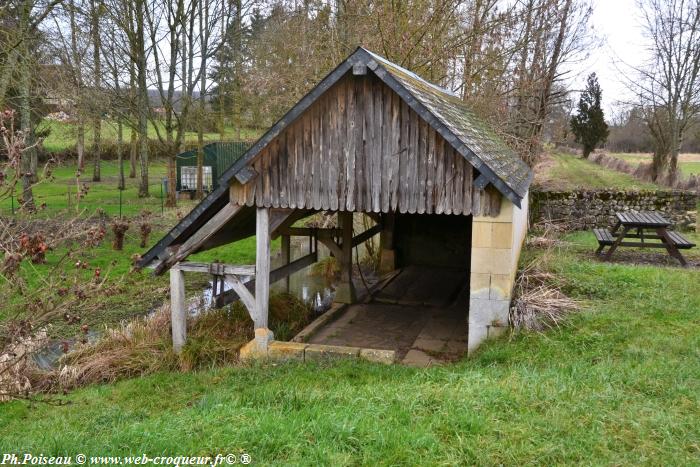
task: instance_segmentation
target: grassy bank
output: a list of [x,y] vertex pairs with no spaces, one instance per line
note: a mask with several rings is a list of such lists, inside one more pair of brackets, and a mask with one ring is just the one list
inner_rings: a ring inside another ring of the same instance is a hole
[[[320,365],[287,364],[218,369],[190,374],[168,373],[80,390],[66,396],[64,406],[11,402],[0,409],[0,452],[30,452],[48,454],[186,454],[249,453],[255,463],[356,465],[361,464],[596,464],[697,465],[700,460],[700,357],[700,295],[696,291],[700,272],[681,268],[601,263],[592,257],[595,241],[590,233],[568,235],[566,245],[556,251],[549,265],[562,279],[566,292],[584,303],[584,311],[570,319],[566,326],[545,334],[525,333],[486,345],[475,357],[443,368],[416,369],[351,362]],[[525,256],[541,254],[530,248]]]
[[543,161],[536,167],[535,184],[538,188],[564,191],[578,189],[606,189],[629,190],[656,190],[660,188],[655,184],[638,180],[630,175],[608,169],[589,161],[570,154],[555,153],[543,156]]
[[[682,175],[695,175],[700,174],[700,154],[683,153],[679,156],[678,167]],[[648,153],[610,153],[610,155],[624,160],[631,164],[637,165],[641,163],[650,163],[652,160],[652,155]]]
[[[107,293],[97,291],[88,295],[87,300],[94,305],[94,311],[82,316],[81,324],[86,324],[92,329],[115,325],[125,319],[144,314],[169,299],[168,275],[154,276],[149,269],[138,271],[133,270],[133,255],[142,254],[167,232],[167,221],[156,225],[146,248],[140,248],[139,223],[133,223],[127,231],[123,251],[115,251],[112,247],[113,235],[107,225],[107,235],[99,245],[89,248],[80,248],[76,245],[62,245],[47,252],[45,264],[34,264],[23,260],[18,275],[27,286],[29,296],[10,286],[0,274],[0,291],[3,296],[3,303],[0,307],[0,321],[16,314],[21,316],[24,305],[34,295],[45,298],[56,291],[46,289],[51,284],[50,277],[65,276],[70,280],[77,260],[88,265],[80,274],[86,282],[92,278],[96,269],[100,269],[102,278],[106,278],[106,287],[112,289]],[[251,237],[238,242],[191,256],[191,260],[210,262],[216,260],[232,264],[255,264],[255,238]],[[200,294],[209,277],[202,274],[188,274],[187,291],[189,296]],[[57,337],[71,337],[78,328],[58,321],[52,324],[51,335]],[[273,250],[278,248],[279,240],[273,243]]]
[[[38,131],[49,130],[49,134],[43,143],[44,148],[50,152],[64,151],[75,147],[77,139],[77,128],[75,123],[44,120],[39,127]],[[225,127],[224,140],[236,140],[240,139],[245,141],[257,139],[262,132],[258,129],[242,128],[240,133],[232,127]],[[109,121],[102,121],[101,136],[104,141],[117,142],[117,127],[115,122]],[[222,140],[219,132],[204,132],[204,138],[206,142]],[[85,125],[85,137],[86,145],[89,149],[92,139],[92,125]],[[158,134],[153,123],[149,122],[148,133],[150,139],[158,139]],[[185,132],[186,141],[196,141],[198,136],[196,132]],[[124,140],[130,139],[130,129],[124,128]],[[164,128],[160,127],[161,136],[165,138]]]
[[[64,163],[51,168],[51,177],[42,179],[33,188],[35,203],[39,211],[34,218],[52,218],[60,214],[70,216],[79,213],[83,216],[93,214],[99,209],[111,216],[118,216],[120,212],[120,191],[117,187],[118,181],[118,164],[114,161],[102,161],[101,166],[101,182],[92,182],[92,168],[88,164],[80,179],[80,190],[87,186],[84,196],[77,203],[76,194],[79,189],[76,182],[77,165],[73,163]],[[162,179],[166,177],[166,165],[164,161],[152,161],[149,167],[149,197],[139,198],[138,191],[140,177],[137,173],[137,178],[128,178],[128,160],[125,164],[126,189],[121,193],[121,210],[123,216],[131,216],[141,213],[144,209],[160,215],[164,194],[161,189]],[[21,189],[17,185],[14,197],[5,199],[0,204],[0,215],[11,215],[13,207],[18,210],[17,196],[21,196]],[[182,202],[183,208],[188,210],[193,206],[193,202]]]

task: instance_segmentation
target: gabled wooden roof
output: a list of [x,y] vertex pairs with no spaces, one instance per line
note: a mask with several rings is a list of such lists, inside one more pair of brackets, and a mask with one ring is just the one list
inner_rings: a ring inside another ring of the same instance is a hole
[[409,71],[363,48],[359,48],[342,62],[262,136],[247,152],[222,174],[217,188],[203,200],[162,239],[144,255],[138,265],[146,266],[169,246],[181,243],[206,222],[229,201],[228,187],[234,178],[244,184],[256,173],[249,166],[264,148],[313,104],[332,86],[355,67],[366,67],[395,92],[460,155],[466,159],[480,174],[482,187],[489,183],[518,207],[527,192],[533,173],[506,144],[465,106],[461,99],[449,91],[428,82]]
[[[424,80],[417,75],[371,52],[364,50],[379,64],[373,71],[391,86],[390,82],[396,79],[398,86],[391,87],[406,99],[413,97],[424,107],[426,112],[418,112],[461,154],[505,196],[517,205],[527,192],[533,175],[532,171],[502,139],[468,108],[462,99],[450,91],[437,86]],[[432,116],[438,121],[430,122]],[[451,136],[457,139],[451,141]]]

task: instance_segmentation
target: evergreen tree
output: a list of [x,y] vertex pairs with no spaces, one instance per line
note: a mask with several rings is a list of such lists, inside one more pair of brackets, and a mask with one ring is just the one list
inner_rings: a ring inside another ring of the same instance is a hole
[[581,94],[578,105],[577,114],[572,117],[570,124],[575,137],[575,141],[583,146],[583,157],[587,158],[597,145],[603,142],[607,139],[609,132],[608,126],[605,121],[603,110],[601,106],[602,92],[595,73],[591,73],[587,79],[587,84],[585,89]]

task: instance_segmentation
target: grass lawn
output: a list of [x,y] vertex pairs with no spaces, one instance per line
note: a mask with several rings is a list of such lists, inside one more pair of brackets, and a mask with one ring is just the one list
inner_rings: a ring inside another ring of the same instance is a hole
[[[700,271],[669,267],[601,263],[591,256],[596,241],[588,232],[566,236],[567,242],[548,264],[561,277],[566,293],[584,302],[584,310],[569,319],[567,326],[545,333],[524,333],[485,345],[476,356],[453,365],[423,369],[350,362],[314,365],[283,364],[215,369],[189,374],[167,373],[82,389],[61,398],[65,405],[34,404],[18,401],[3,405],[0,411],[0,452],[106,455],[206,455],[247,452],[255,463],[348,465],[445,464],[515,465],[532,464],[698,465],[700,461],[700,307]],[[539,250],[525,250],[526,258],[539,254]]]
[[[68,284],[73,279],[71,274],[77,261],[87,262],[88,267],[81,272],[85,279],[91,279],[98,267],[110,285],[117,286],[113,293],[105,294],[96,292],[87,298],[96,305],[96,311],[83,316],[82,323],[93,329],[107,325],[114,325],[127,318],[144,314],[169,299],[169,288],[168,275],[154,276],[150,269],[132,271],[132,259],[134,255],[144,253],[168,231],[162,224],[156,224],[147,248],[140,248],[139,224],[133,223],[127,231],[123,251],[115,251],[112,247],[113,235],[109,227],[104,241],[98,246],[75,253],[75,245],[63,245],[46,253],[46,263],[35,265],[27,261],[22,262],[19,274],[27,284],[27,288],[31,293],[44,298],[56,291],[46,289],[51,283],[48,276],[64,275]],[[190,256],[193,261],[209,262],[217,260],[231,264],[255,264],[255,238],[251,237],[237,242]],[[5,279],[0,274],[0,292],[3,296],[3,303],[0,307],[0,320],[6,319],[8,315],[17,312],[22,313],[21,308],[27,299],[9,287]],[[201,274],[188,274],[187,293],[193,295],[200,293],[209,276]],[[66,326],[61,322],[52,324],[51,335],[58,337],[71,337],[76,331],[76,326]],[[279,248],[279,239],[272,243],[273,252]],[[162,220],[166,225],[169,220]]]
[[646,190],[656,190],[660,188],[655,184],[638,180],[630,175],[608,169],[594,163],[569,154],[556,153],[547,156],[535,169],[535,185],[539,188],[564,191],[583,188],[588,189]]
[[[82,249],[74,245],[64,244],[46,253],[46,263],[34,265],[28,261],[23,261],[19,273],[31,294],[44,298],[53,293],[49,276],[65,276],[67,285],[71,281],[76,261],[87,262],[88,267],[80,272],[85,280],[93,277],[95,269],[99,268],[107,283],[116,287],[110,294],[96,292],[87,298],[96,305],[96,311],[83,316],[82,323],[93,329],[107,325],[115,325],[125,319],[144,314],[169,299],[169,288],[168,275],[154,276],[151,270],[132,271],[133,256],[144,253],[163,236],[176,221],[174,210],[168,210],[164,218],[152,217],[153,228],[146,248],[140,248],[139,222],[133,221],[126,233],[123,251],[116,251],[112,248],[113,234],[108,224],[106,237],[101,244],[92,248]],[[231,264],[255,264],[255,237],[250,237],[234,243],[192,255],[190,259],[194,261],[211,262],[215,260]],[[0,273],[0,293],[3,297],[3,302],[0,306],[0,321],[17,312],[21,314],[27,299],[9,285]],[[209,278],[204,274],[187,273],[187,293],[191,296],[200,293]],[[77,327],[58,322],[52,325],[51,335],[55,337],[72,337]],[[48,222],[45,227],[35,227],[46,234],[52,234],[57,222]],[[279,247],[279,239],[272,242],[273,255]]]
[[[679,164],[678,166],[681,173],[685,175],[696,175],[700,174],[700,154],[683,153],[679,157]],[[610,153],[611,156],[625,160],[631,164],[650,163],[652,158],[652,155],[648,153]]]
[[[76,164],[62,164],[51,168],[53,179],[44,179],[32,188],[37,208],[45,203],[45,207],[34,216],[41,218],[52,218],[61,213],[72,215],[79,212],[88,215],[100,209],[110,216],[118,216],[120,211],[120,194],[117,188],[118,178],[118,165],[116,161],[101,161],[101,182],[93,182],[91,166],[86,165],[79,184],[88,186],[88,192],[80,201],[79,206],[76,206]],[[138,198],[139,173],[136,178],[128,178],[128,160],[125,165],[126,189],[121,193],[122,215],[133,216],[147,210],[155,214],[160,214],[162,201],[161,182],[166,176],[166,162],[157,160],[150,163],[149,170],[149,197]],[[17,196],[21,196],[20,186],[16,186],[14,199],[4,199],[0,204],[0,215],[11,215],[12,205],[16,210],[18,206]],[[186,212],[195,204],[190,201],[182,201],[182,208]]]
[[[48,120],[43,120],[38,129],[40,131],[46,129],[50,130],[49,136],[44,140],[43,145],[46,150],[50,152],[55,152],[70,149],[75,146],[77,138],[77,126],[73,123],[63,122]],[[106,141],[116,141],[117,137],[117,128],[116,123],[108,121],[102,121],[102,139]],[[258,138],[262,132],[255,129],[243,128],[241,131],[241,140],[253,140]],[[224,140],[237,140],[238,136],[237,131],[232,127],[226,127]],[[85,126],[85,136],[86,146],[89,147],[92,140],[92,125],[90,124]],[[222,138],[218,132],[213,133],[209,132],[204,134],[205,141],[218,141]],[[185,139],[189,141],[197,141],[197,132],[185,132]],[[149,138],[157,139],[157,134],[156,129],[152,123],[149,123]],[[130,137],[130,130],[125,127],[124,132],[124,138],[127,142]],[[164,131],[161,131],[161,136],[165,137]]]

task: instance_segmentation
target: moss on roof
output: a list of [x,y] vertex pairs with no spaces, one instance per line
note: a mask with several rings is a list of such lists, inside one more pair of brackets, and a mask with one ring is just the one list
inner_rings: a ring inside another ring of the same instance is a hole
[[446,127],[487,167],[506,185],[522,198],[526,193],[532,178],[532,171],[504,141],[481,119],[474,114],[460,98],[450,91],[428,82],[417,75],[367,50],[372,57],[432,114]]

